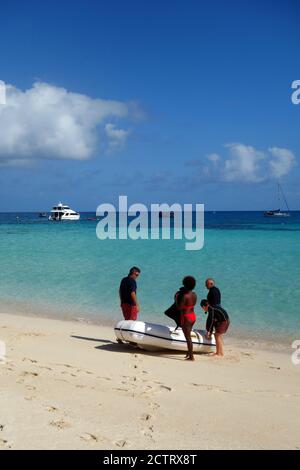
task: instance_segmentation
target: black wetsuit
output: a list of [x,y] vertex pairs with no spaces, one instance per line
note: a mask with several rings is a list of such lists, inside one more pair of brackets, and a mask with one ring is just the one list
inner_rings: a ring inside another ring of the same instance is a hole
[[221,294],[219,289],[215,286],[214,286],[210,288],[208,293],[207,298],[208,301],[211,306],[217,306],[221,305]]
[[206,328],[207,332],[212,333],[213,331],[214,326],[218,323],[224,322],[225,321],[229,322],[229,317],[226,311],[220,306],[216,307],[210,306],[208,308],[208,316],[206,324]]

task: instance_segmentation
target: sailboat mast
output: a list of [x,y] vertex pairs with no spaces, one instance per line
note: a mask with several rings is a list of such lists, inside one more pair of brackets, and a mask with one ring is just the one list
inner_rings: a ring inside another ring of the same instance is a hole
[[286,199],[282,188],[280,184],[278,182],[278,187],[280,192],[281,192],[282,197],[285,203],[287,209],[290,213],[290,210]]
[[281,209],[281,204],[280,189],[280,185],[278,181],[277,183],[277,192],[278,204],[278,208],[280,212]]

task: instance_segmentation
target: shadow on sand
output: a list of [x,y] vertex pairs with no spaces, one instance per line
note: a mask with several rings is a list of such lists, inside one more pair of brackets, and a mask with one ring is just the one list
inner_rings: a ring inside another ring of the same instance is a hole
[[[166,349],[154,350],[156,351],[142,349],[134,344],[126,343],[120,343],[112,341],[107,339],[86,337],[81,336],[71,335],[71,338],[73,338],[87,341],[103,343],[104,344],[94,347],[98,350],[103,350],[111,352],[145,355],[156,357],[163,357],[171,359],[180,360],[185,356],[185,352],[183,351],[168,350]],[[197,356],[206,355],[210,353],[204,352],[197,352]]]
[[83,340],[95,342],[110,343],[114,344],[116,343],[110,340],[99,338],[83,337],[84,336],[71,335],[71,339],[72,338]]

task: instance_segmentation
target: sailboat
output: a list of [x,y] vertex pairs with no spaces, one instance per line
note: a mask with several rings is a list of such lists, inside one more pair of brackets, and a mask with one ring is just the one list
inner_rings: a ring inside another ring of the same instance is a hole
[[[278,199],[279,209],[275,210],[273,210],[265,211],[264,214],[265,217],[288,217],[290,216],[290,212],[283,190],[281,186],[278,181],[277,185],[278,187]],[[281,201],[283,200],[286,206],[287,210],[283,211],[281,209]]]

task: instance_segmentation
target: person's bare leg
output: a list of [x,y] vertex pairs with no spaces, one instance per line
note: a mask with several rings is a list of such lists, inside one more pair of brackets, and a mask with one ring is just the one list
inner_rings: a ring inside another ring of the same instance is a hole
[[216,356],[221,357],[219,356],[224,356],[223,344],[222,335],[220,334],[215,333],[216,347],[216,353],[215,353],[211,356]]
[[191,337],[192,326],[193,325],[189,323],[188,328],[188,357],[185,359],[190,360],[194,360],[193,349],[193,345]]
[[185,321],[183,326],[182,327],[185,337],[187,342],[188,352],[185,357],[186,360],[194,360],[193,349],[193,345],[191,337],[191,332],[193,324],[188,321]]
[[224,356],[223,338],[223,336],[221,335],[219,335],[219,356]]

